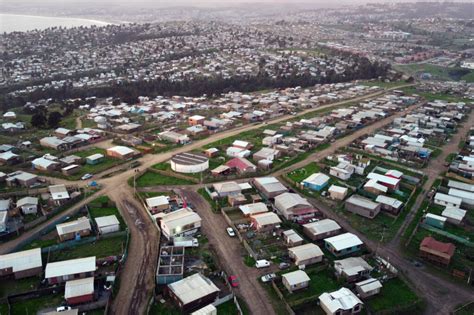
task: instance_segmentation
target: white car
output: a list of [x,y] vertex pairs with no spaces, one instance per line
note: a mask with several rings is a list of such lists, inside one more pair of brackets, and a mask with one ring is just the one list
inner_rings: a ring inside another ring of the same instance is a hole
[[264,275],[261,277],[261,281],[265,283],[269,282],[276,278],[276,274],[275,273],[271,273],[269,274]]
[[255,267],[258,268],[265,268],[270,266],[270,262],[267,260],[263,259],[261,260],[257,260],[255,264]]
[[59,306],[61,307],[57,307],[56,312],[63,312],[71,310],[71,307],[69,306]]
[[228,235],[231,237],[235,237],[236,236],[235,232],[232,227],[228,227],[226,230]]
[[88,173],[88,174],[83,175],[81,178],[81,180],[85,180],[89,179],[93,177],[93,175]]

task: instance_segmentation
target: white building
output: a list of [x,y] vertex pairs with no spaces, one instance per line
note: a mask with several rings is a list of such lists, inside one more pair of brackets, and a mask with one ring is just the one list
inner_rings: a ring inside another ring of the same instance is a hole
[[320,305],[324,312],[329,315],[352,314],[356,314],[360,312],[363,307],[363,303],[353,292],[348,289],[343,287],[337,291],[329,293],[324,293],[319,296]]
[[96,217],[95,220],[100,234],[106,234],[116,232],[120,230],[120,223],[116,216],[114,215],[108,215],[110,216]]

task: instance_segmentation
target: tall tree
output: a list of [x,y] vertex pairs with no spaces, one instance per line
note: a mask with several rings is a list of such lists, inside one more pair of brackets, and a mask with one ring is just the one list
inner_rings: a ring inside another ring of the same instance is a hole
[[45,126],[46,122],[46,118],[43,112],[39,111],[32,115],[31,120],[31,124],[33,127],[40,128]]
[[54,111],[50,113],[48,117],[48,126],[51,128],[56,128],[58,127],[62,117],[61,113],[57,112],[58,111]]

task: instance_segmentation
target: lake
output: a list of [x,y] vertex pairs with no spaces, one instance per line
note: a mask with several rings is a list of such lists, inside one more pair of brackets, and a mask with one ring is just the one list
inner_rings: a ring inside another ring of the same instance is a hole
[[58,17],[33,16],[27,15],[4,14],[0,14],[0,33],[19,31],[27,31],[37,29],[45,29],[51,27],[68,27],[89,26],[96,25],[100,26],[109,24],[109,23],[100,21],[76,18]]

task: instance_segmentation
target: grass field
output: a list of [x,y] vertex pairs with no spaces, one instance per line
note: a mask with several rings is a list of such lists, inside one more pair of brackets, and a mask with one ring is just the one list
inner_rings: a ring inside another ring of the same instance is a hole
[[5,296],[12,295],[22,293],[30,291],[35,290],[39,284],[41,280],[39,277],[30,277],[16,280],[12,279],[2,279],[0,282],[0,298],[7,297]]
[[303,167],[295,170],[287,174],[288,178],[289,178],[295,182],[298,183],[305,179],[312,174],[320,171],[320,168],[318,164],[314,162],[313,162]]
[[92,220],[98,217],[113,215],[116,216],[120,223],[120,229],[123,230],[127,227],[119,211],[110,200],[107,196],[101,196],[89,203],[89,212]]
[[80,258],[94,256],[100,258],[122,254],[125,244],[125,236],[118,236],[111,238],[104,238],[97,241],[93,243],[81,245],[72,248],[60,250],[55,252],[51,252],[50,257],[50,261],[59,261]]
[[469,83],[474,82],[474,71],[471,70],[453,67],[446,67],[424,63],[418,64],[396,65],[395,68],[413,76],[423,73],[430,73],[434,79],[441,80],[453,80],[455,81],[464,80]]
[[[160,185],[191,185],[196,183],[191,181],[175,177],[168,176],[148,171],[136,180],[137,187],[157,186]],[[132,184],[133,186],[133,181]]]
[[98,148],[88,149],[83,151],[75,152],[74,155],[84,158],[94,154],[103,154],[104,156],[103,161],[95,165],[85,164],[81,166],[80,171],[76,174],[69,176],[73,179],[78,179],[84,175],[88,173],[92,174],[96,174],[106,170],[117,165],[124,163],[124,161],[117,159],[111,158],[106,156],[106,150]]
[[35,314],[39,311],[45,308],[53,307],[54,308],[60,306],[63,301],[63,294],[59,294],[55,295],[47,295],[42,297],[19,302],[11,305],[11,311],[10,315],[16,315]]
[[376,313],[387,311],[393,312],[397,310],[401,311],[411,306],[420,301],[419,297],[399,278],[395,278],[383,283],[383,287],[381,290],[380,294],[367,300],[366,302],[372,311]]

